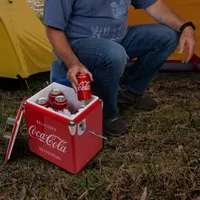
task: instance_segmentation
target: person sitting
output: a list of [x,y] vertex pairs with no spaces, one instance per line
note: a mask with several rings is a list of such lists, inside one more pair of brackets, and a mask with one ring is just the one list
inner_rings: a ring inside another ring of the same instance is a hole
[[[167,58],[174,52],[179,44],[180,53],[182,53],[186,45],[188,49],[187,54],[183,61],[187,63],[191,58],[194,52],[195,44],[195,25],[191,22],[186,22],[177,14],[162,0],[45,0],[44,5],[44,23],[46,27],[46,32],[60,67],[66,68],[66,77],[71,83],[75,91],[77,91],[77,81],[76,77],[78,73],[89,73],[92,83],[92,88],[93,94],[98,96],[104,101],[103,116],[103,125],[104,133],[114,136],[119,136],[124,134],[127,130],[127,126],[125,121],[119,112],[118,103],[125,104],[137,108],[150,110],[156,107],[157,103],[154,99],[149,96],[145,95],[145,92]],[[159,23],[153,24],[146,24],[127,26],[128,8],[133,5],[137,9],[143,9],[154,19]],[[135,65],[125,70],[126,63],[133,58],[137,58]]]

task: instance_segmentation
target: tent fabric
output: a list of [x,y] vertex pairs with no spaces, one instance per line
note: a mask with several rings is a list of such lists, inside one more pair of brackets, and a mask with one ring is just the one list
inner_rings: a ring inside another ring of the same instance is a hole
[[[200,54],[200,9],[199,11],[200,5],[200,0],[166,0],[163,2],[165,2],[176,12],[187,21],[191,21],[195,24],[196,28],[196,35],[197,41],[195,54],[196,56],[192,57],[196,60],[199,60]],[[132,7],[130,7],[129,11],[128,24],[131,25],[140,24],[153,23],[157,23],[143,10],[136,10]],[[170,60],[181,60],[183,59],[186,52],[186,49],[183,54],[178,54],[178,49],[167,59]]]
[[37,73],[49,71],[52,61],[55,60],[54,56],[52,52],[52,48],[47,38],[44,25],[42,23],[37,17],[33,10],[30,8],[25,0],[15,0],[11,3],[7,0],[0,0],[0,64],[0,77],[9,78],[17,78],[16,76],[18,75],[24,78]]

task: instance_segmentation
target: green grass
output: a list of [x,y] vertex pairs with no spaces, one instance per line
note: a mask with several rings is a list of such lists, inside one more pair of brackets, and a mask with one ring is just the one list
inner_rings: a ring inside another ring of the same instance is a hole
[[[47,200],[82,199],[101,200],[106,199],[141,200],[145,199],[152,200],[197,200],[200,195],[200,105],[199,101],[200,97],[200,75],[197,73],[176,73],[172,74],[160,74],[153,82],[148,92],[159,100],[159,106],[154,110],[149,112],[132,109],[121,109],[121,112],[128,122],[129,128],[129,132],[121,138],[114,138],[110,137],[104,144],[104,148],[78,175],[73,175],[45,160],[27,151],[26,127],[22,124],[11,159],[7,165],[3,165],[3,162],[8,141],[2,137],[6,120],[9,117],[15,117],[17,111],[23,96],[31,96],[44,87],[49,79],[49,75],[37,75],[30,80],[30,90],[24,90],[11,92],[7,91],[0,91],[0,200],[34,200],[38,199]],[[147,190],[147,197],[144,192],[145,187]]]

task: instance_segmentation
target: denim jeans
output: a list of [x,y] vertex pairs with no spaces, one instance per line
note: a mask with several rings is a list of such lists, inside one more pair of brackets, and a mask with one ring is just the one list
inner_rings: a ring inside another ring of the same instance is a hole
[[[159,24],[148,24],[146,25],[138,25],[129,27],[127,34],[123,40],[119,43],[104,39],[97,39],[93,38],[79,39],[70,42],[72,48],[79,59],[89,70],[93,75],[94,81],[92,84],[93,93],[103,99],[104,105],[104,118],[112,118],[118,114],[118,107],[117,103],[118,89],[119,84],[123,88],[127,89],[132,92],[139,95],[143,94],[148,87],[152,80],[166,60],[175,50],[177,48],[179,40],[179,34],[167,26]],[[126,62],[134,58],[138,58],[137,59],[134,65],[125,71]]]

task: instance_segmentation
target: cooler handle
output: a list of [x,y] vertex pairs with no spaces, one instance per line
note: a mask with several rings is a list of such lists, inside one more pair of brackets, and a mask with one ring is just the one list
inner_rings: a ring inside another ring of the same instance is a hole
[[88,130],[88,132],[94,135],[103,139],[107,140],[107,138],[101,135],[94,132],[90,130]]

